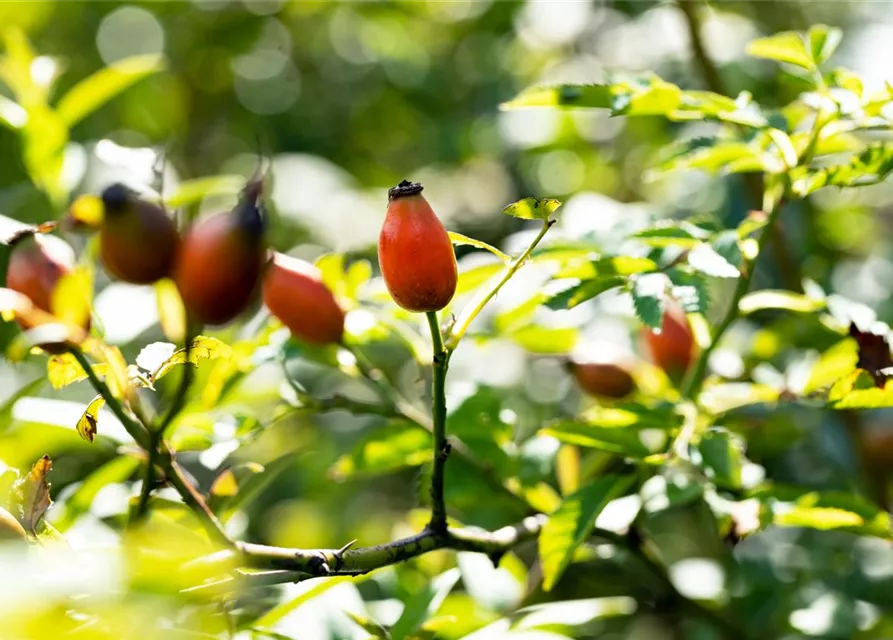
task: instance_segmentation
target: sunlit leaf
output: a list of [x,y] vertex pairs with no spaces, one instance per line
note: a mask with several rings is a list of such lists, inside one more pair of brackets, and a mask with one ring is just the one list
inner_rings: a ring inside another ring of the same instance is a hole
[[513,109],[533,107],[565,107],[588,108],[611,108],[613,100],[613,91],[610,85],[589,84],[590,85],[543,86],[527,89],[512,100],[502,105],[502,109]]
[[486,250],[495,255],[505,262],[511,262],[511,257],[485,242],[454,232],[448,232],[451,242],[455,245],[467,245]]
[[71,127],[140,80],[165,68],[164,58],[156,55],[138,55],[119,60],[83,79],[68,91],[60,100],[57,106],[57,112],[66,126]]
[[184,348],[176,351],[166,360],[159,365],[152,374],[151,378],[156,381],[168,373],[176,366],[188,363],[196,365],[203,360],[209,359],[228,358],[232,357],[232,348],[227,344],[216,338],[204,336],[197,336],[190,344],[189,349]]
[[830,386],[840,379],[855,371],[858,361],[858,349],[856,341],[850,338],[846,338],[825,351],[814,364],[808,380],[804,388],[804,393],[808,394]]
[[380,474],[389,473],[410,466],[417,466],[431,460],[431,436],[424,430],[410,423],[394,421],[373,431],[348,454],[338,459],[331,470],[332,476],[340,480],[359,474]]
[[[74,524],[81,515],[88,512],[92,505],[95,498],[103,488],[113,484],[125,482],[135,474],[142,464],[139,458],[128,455],[123,455],[114,458],[89,474],[71,495],[57,509],[55,514],[54,523],[59,530],[64,531]],[[62,511],[60,516],[57,511]]]
[[768,385],[741,382],[723,383],[713,385],[704,390],[699,398],[699,403],[708,411],[714,414],[725,413],[746,406],[758,404],[770,404],[778,401],[781,392],[776,388]]
[[[87,378],[87,374],[77,361],[73,355],[69,354],[51,355],[47,363],[47,373],[48,379],[54,389],[60,389],[64,387]],[[93,366],[93,370],[97,375],[101,377],[106,375],[108,367],[104,364],[97,364]]]
[[86,325],[91,315],[91,311],[93,295],[93,268],[89,265],[83,262],[60,278],[52,292],[51,301],[51,308],[54,315],[64,322],[78,327]]
[[76,424],[76,429],[79,435],[85,440],[92,443],[94,440],[98,430],[98,424],[99,412],[105,404],[105,399],[100,395],[98,395],[91,400],[85,409],[81,417]]
[[630,476],[604,475],[572,495],[565,498],[555,512],[551,514],[539,537],[539,547],[543,576],[543,588],[547,591],[551,590],[570,563],[575,551],[591,534],[595,519],[608,502],[624,494],[633,484],[634,479]]
[[738,269],[725,258],[721,255],[710,245],[706,243],[699,243],[690,250],[687,257],[688,264],[697,271],[709,276],[724,278],[736,278],[740,275]]
[[643,274],[636,278],[632,291],[635,313],[642,323],[653,329],[661,329],[663,317],[666,301],[666,292],[669,281],[664,273]]
[[745,295],[739,302],[739,311],[744,315],[767,309],[779,309],[802,313],[811,313],[822,309],[826,306],[824,301],[810,298],[802,294],[781,290],[772,290],[766,289]]
[[545,301],[547,307],[557,310],[573,308],[607,291],[625,285],[626,279],[622,276],[603,276],[577,282],[553,295]]
[[556,274],[555,278],[572,278],[589,279],[610,276],[626,276],[653,271],[659,267],[652,259],[642,257],[620,256],[602,258],[595,260],[574,263],[561,270]]
[[141,349],[135,360],[138,367],[147,372],[153,372],[159,369],[165,362],[169,360],[176,350],[176,345],[166,342],[155,342],[147,345]]
[[218,497],[232,497],[236,495],[247,480],[257,474],[264,472],[265,468],[260,464],[252,462],[236,465],[225,470],[218,474],[211,486],[210,491],[211,496]]
[[811,56],[816,65],[820,65],[829,60],[836,50],[842,39],[842,30],[838,28],[825,25],[814,25],[809,29],[808,36]]
[[48,455],[43,455],[31,468],[28,474],[18,480],[14,489],[19,510],[19,520],[30,533],[35,534],[41,520],[53,502],[50,496],[50,486],[47,480],[47,476],[52,468],[52,461]]
[[186,334],[186,311],[176,286],[171,279],[165,278],[157,281],[154,285],[160,324],[165,336],[174,343],[182,342]]
[[400,617],[390,630],[392,640],[403,640],[418,629],[422,624],[436,613],[449,593],[458,581],[461,575],[458,567],[447,571],[438,576],[428,585],[417,592],[407,601]]
[[555,199],[528,197],[505,207],[503,213],[510,216],[523,219],[533,219],[548,220],[557,209],[561,206],[561,202]]
[[104,207],[102,201],[98,196],[91,194],[88,194],[77,197],[69,208],[67,214],[68,218],[68,222],[73,222],[80,226],[92,229],[98,229],[104,217]]
[[576,344],[578,333],[578,329],[574,327],[548,327],[533,325],[525,325],[511,332],[510,337],[520,345],[532,353],[549,354],[565,354],[570,352]]
[[648,245],[655,247],[680,246],[686,248],[692,248],[710,236],[708,232],[689,223],[683,222],[662,223],[655,227],[640,231],[630,236]]
[[816,67],[811,53],[807,48],[807,43],[801,34],[794,32],[782,32],[771,36],[757,39],[750,42],[746,49],[747,53],[754,57],[773,60],[790,64],[812,71]]

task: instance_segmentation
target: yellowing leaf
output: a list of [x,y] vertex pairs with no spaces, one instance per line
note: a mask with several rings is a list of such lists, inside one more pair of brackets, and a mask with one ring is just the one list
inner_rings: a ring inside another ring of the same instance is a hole
[[99,412],[105,404],[105,401],[101,395],[96,395],[91,401],[78,421],[76,427],[78,433],[81,437],[89,442],[93,442],[98,430],[98,418]]
[[154,286],[160,323],[165,336],[174,343],[182,342],[186,334],[186,312],[181,298],[175,284],[172,280],[165,278],[156,282]]
[[16,482],[15,489],[15,500],[18,504],[20,512],[20,520],[25,528],[30,532],[36,535],[36,528],[46,512],[52,504],[49,491],[50,486],[47,480],[47,476],[53,466],[49,455],[43,455],[32,467],[28,474]]
[[196,365],[202,360],[207,359],[228,358],[232,357],[232,350],[230,346],[216,338],[203,336],[197,336],[190,344],[189,349],[184,348],[175,352],[155,370],[151,378],[156,381],[171,371],[175,366],[187,363]]
[[[73,355],[67,353],[59,355],[53,355],[48,359],[47,368],[47,375],[50,382],[54,389],[60,389],[64,387],[87,378],[87,374],[76,360]],[[94,372],[99,376],[105,376],[108,369],[107,365],[101,364],[93,365]]]

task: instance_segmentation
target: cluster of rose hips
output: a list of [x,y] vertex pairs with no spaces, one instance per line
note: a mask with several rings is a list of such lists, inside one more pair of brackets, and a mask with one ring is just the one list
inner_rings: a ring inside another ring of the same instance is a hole
[[[317,268],[305,261],[268,249],[265,215],[261,201],[263,181],[251,179],[244,188],[234,209],[198,221],[181,234],[165,208],[142,198],[132,189],[117,183],[101,192],[102,217],[98,227],[100,258],[107,272],[119,281],[144,285],[169,277],[175,283],[190,321],[203,325],[225,325],[249,308],[259,289],[266,307],[299,339],[317,345],[337,343],[343,336],[345,313],[323,281]],[[457,264],[449,236],[421,193],[421,185],[404,182],[390,190],[388,212],[380,235],[379,254],[381,269],[391,295],[399,305],[414,312],[441,310],[452,299],[457,283]],[[35,307],[51,315],[53,292],[61,279],[75,268],[74,250],[60,238],[28,231],[13,239],[6,286],[28,297]],[[43,345],[52,352],[65,345]],[[24,329],[32,328],[25,319],[18,319]],[[81,328],[88,332],[90,324],[87,318]]]
[[[256,179],[246,183],[233,210],[201,219],[181,234],[164,207],[140,198],[136,192],[118,183],[105,189],[100,196],[103,212],[98,232],[101,261],[110,275],[124,282],[147,285],[163,278],[173,278],[191,322],[206,325],[221,325],[231,322],[249,307],[259,289],[267,307],[297,338],[315,345],[337,344],[343,336],[345,313],[312,264],[268,249],[265,216],[261,200],[264,182]],[[454,250],[449,235],[423,195],[421,184],[404,181],[388,191],[389,202],[378,245],[379,265],[389,293],[399,306],[413,312],[439,311],[451,301],[457,286],[458,272]],[[61,278],[74,268],[74,251],[62,239],[37,233],[26,233],[15,239],[7,275],[7,287],[27,296],[35,307],[52,313],[52,293]],[[645,330],[643,338],[654,363],[676,378],[690,366],[696,348],[686,315],[678,305],[668,307],[660,334]],[[581,389],[592,396],[620,399],[636,390],[628,362],[571,362],[571,369]],[[61,345],[43,345],[49,351],[57,350]],[[89,330],[89,318],[82,329]]]

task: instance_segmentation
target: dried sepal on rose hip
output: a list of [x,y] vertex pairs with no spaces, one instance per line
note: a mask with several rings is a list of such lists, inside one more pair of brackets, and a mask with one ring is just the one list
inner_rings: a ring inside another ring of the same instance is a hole
[[343,336],[345,315],[332,292],[323,282],[319,269],[306,261],[276,252],[263,278],[263,300],[269,311],[286,326],[295,337],[308,343],[322,346],[339,342]]
[[245,186],[234,209],[213,215],[194,224],[185,235],[180,245],[174,270],[174,280],[190,318],[202,324],[221,325],[231,321],[248,308],[258,291],[268,254],[265,218],[261,203],[262,179],[253,179]]
[[378,251],[379,263],[384,280],[391,296],[400,307],[413,312],[429,312],[441,310],[452,300],[458,282],[458,268],[452,243],[446,230],[422,194],[422,184],[405,181],[389,190],[389,202],[386,217],[379,236]]
[[179,236],[173,220],[164,208],[157,204],[142,199],[135,191],[119,182],[106,188],[100,196],[103,212],[99,228],[100,254],[105,269],[113,276],[122,281],[134,284],[150,284],[171,274],[174,264],[179,241]]

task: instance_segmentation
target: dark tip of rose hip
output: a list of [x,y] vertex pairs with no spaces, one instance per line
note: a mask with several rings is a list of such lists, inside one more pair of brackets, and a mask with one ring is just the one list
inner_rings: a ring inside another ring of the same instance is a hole
[[134,194],[133,190],[120,183],[115,183],[105,189],[101,194],[101,199],[107,212],[112,213],[117,213],[123,211],[127,206],[131,198]]
[[407,180],[403,180],[396,186],[389,189],[388,194],[389,202],[399,198],[419,193],[424,189],[421,183],[414,183]]

